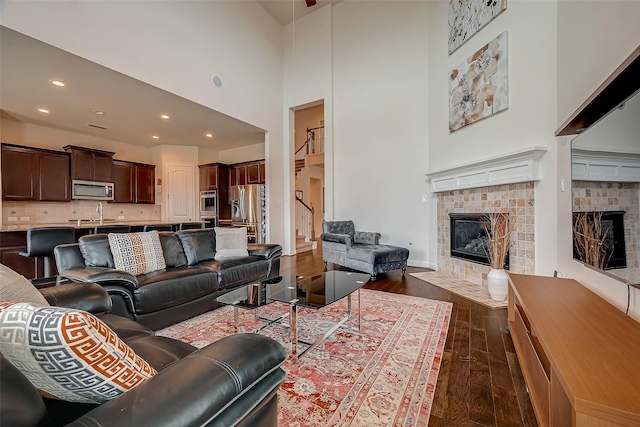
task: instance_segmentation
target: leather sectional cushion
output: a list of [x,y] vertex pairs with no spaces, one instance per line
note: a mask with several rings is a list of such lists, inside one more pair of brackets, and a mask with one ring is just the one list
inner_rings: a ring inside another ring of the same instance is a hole
[[79,247],[87,267],[105,267],[113,269],[115,268],[113,257],[110,248],[107,234],[97,234],[93,235],[88,235],[80,237],[78,241]]
[[159,235],[166,265],[167,268],[176,267],[187,267],[187,260],[181,241],[175,233],[171,232],[160,232]]
[[213,260],[199,263],[197,267],[203,267],[216,271],[219,279],[219,290],[228,290],[240,285],[251,283],[265,278],[269,270],[269,260],[263,258],[258,256],[247,256],[249,257],[232,258],[228,258],[220,260]]
[[216,245],[215,236],[213,229],[203,229],[201,230],[190,230],[180,231],[176,233],[181,241],[189,266],[192,266],[204,261],[213,260],[215,256]]
[[219,287],[217,274],[209,269],[196,267],[183,268],[171,268],[138,276],[138,288],[133,291],[136,314],[144,314],[183,304],[209,294],[215,293]]

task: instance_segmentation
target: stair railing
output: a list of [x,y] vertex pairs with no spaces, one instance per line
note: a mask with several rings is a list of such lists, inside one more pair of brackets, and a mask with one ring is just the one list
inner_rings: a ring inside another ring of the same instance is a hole
[[303,235],[311,241],[316,241],[315,232],[315,220],[314,222],[315,209],[313,206],[309,206],[300,198],[296,196],[295,198],[296,202],[296,207],[295,211],[296,215],[296,228],[301,235]]
[[307,128],[307,139],[295,152],[295,159],[304,159],[305,156],[309,154],[324,153],[324,126],[313,128]]

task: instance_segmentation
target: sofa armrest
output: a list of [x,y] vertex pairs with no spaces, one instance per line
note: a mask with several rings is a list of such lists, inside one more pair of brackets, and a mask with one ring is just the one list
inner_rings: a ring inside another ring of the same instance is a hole
[[[104,426],[135,427],[145,425],[159,427],[221,425],[234,425],[266,398],[277,390],[284,378],[284,373],[280,367],[287,356],[282,346],[270,338],[256,334],[235,334],[217,341],[172,364],[152,378],[79,418],[69,426]],[[237,420],[229,420],[228,413],[236,414]]]
[[259,256],[265,259],[269,259],[281,256],[282,254],[282,246],[278,244],[251,244],[246,247],[250,256]]
[[59,274],[62,276],[68,278],[74,281],[96,283],[104,286],[107,285],[119,285],[131,290],[137,289],[138,285],[138,281],[136,277],[131,274],[124,271],[114,269],[106,267],[83,267],[67,269]]
[[346,234],[326,233],[322,233],[320,237],[321,240],[330,242],[339,243],[345,244],[347,249],[351,248],[352,243],[352,239],[350,235]]
[[381,234],[377,232],[370,232],[356,231],[354,235],[354,243],[363,244],[371,244],[378,245],[381,237]]
[[95,314],[106,313],[110,311],[112,304],[111,299],[102,286],[92,283],[70,283],[57,286],[40,289],[40,292],[51,305],[55,306],[71,308],[86,311]]

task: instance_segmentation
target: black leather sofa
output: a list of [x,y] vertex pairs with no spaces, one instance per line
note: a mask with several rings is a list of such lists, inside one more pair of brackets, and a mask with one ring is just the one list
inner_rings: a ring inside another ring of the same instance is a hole
[[189,344],[164,337],[157,336],[149,329],[131,320],[110,314],[97,314],[110,310],[111,300],[103,288],[95,284],[80,284],[74,283],[43,289],[42,293],[51,305],[64,306],[94,313],[140,356],[158,371],[156,375],[136,387],[101,405],[74,403],[41,397],[29,380],[4,357],[0,357],[0,426],[5,427],[44,427],[64,425],[94,427],[106,426],[131,427],[151,426],[158,427],[229,426],[264,427],[277,425],[277,391],[285,376],[281,366],[287,356],[283,347],[273,339],[257,334],[237,334],[226,337],[199,350]]
[[57,246],[54,251],[57,268],[60,275],[74,281],[97,283],[104,287],[113,301],[112,313],[137,321],[151,329],[156,330],[203,313],[217,307],[217,297],[242,285],[274,278],[279,276],[282,247],[276,244],[248,245],[249,256],[223,259],[219,261],[214,259],[216,248],[215,233],[213,229],[160,232],[159,234],[167,269],[157,271],[137,276],[115,269],[107,234],[86,235],[80,238],[78,243]]

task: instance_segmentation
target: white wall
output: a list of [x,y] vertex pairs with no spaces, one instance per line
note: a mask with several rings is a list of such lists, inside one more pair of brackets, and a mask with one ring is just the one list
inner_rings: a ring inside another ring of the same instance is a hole
[[[264,129],[268,132],[266,152],[269,181],[267,192],[270,200],[283,198],[282,159],[282,113],[282,27],[255,1],[146,1],[142,2],[74,1],[3,1],[0,5],[1,24],[5,26],[125,74]],[[283,239],[282,207],[268,201],[269,232],[272,241],[281,243]],[[224,82],[221,88],[215,88],[211,80],[215,74]]]
[[294,112],[297,106],[303,108],[308,105],[324,99],[325,141],[325,159],[327,163],[325,169],[325,204],[332,212],[333,200],[333,172],[331,159],[333,155],[333,103],[332,80],[333,69],[332,46],[332,6],[328,5],[284,27],[282,33],[284,64],[284,77],[283,128],[285,133],[284,144],[284,162],[282,171],[284,179],[285,197],[282,201],[284,209],[285,221],[289,226],[285,233],[285,241],[284,254],[295,254],[295,204],[293,203],[295,187],[294,162],[295,142],[294,131],[295,123]]
[[260,160],[265,158],[265,144],[262,143],[241,147],[234,149],[221,151],[219,154],[219,161],[223,163],[230,164],[254,160]]
[[[490,157],[536,146],[548,147],[541,161],[541,180],[535,184],[535,201],[536,209],[535,232],[536,246],[535,261],[537,274],[550,275],[557,267],[556,240],[557,230],[555,216],[557,185],[557,145],[554,135],[556,127],[556,1],[510,0],[506,10],[451,55],[447,51],[448,22],[447,17],[448,2],[430,2],[428,26],[429,31],[429,126],[428,133],[430,154],[429,161],[429,170],[434,171],[469,163]],[[449,132],[448,122],[449,89],[447,79],[449,72],[505,30],[508,31],[509,108],[501,112],[453,132]],[[431,233],[435,232],[435,216],[431,224]],[[433,251],[432,262],[436,262],[436,255]]]
[[431,72],[428,62],[427,2],[397,1],[378,2],[343,2],[333,6],[333,57],[334,135],[333,174],[334,209],[326,212],[327,219],[353,219],[358,230],[382,232],[381,242],[410,248],[409,265],[426,266],[429,258],[429,204],[421,201],[421,195],[429,193],[426,177],[429,155],[428,129],[429,125],[429,96],[428,79]]
[[[640,40],[640,27],[637,23],[637,19],[640,14],[640,1],[581,1],[560,1],[558,5],[558,126],[571,116],[575,111],[596,89],[628,56],[637,47]],[[557,238],[559,268],[565,276],[575,278],[622,310],[626,310],[627,302],[627,286],[622,283],[584,266],[572,259],[571,220],[571,193],[568,188],[564,193],[558,193],[557,218],[559,232]],[[570,137],[560,137],[558,146],[559,150],[558,169],[559,178],[569,183],[571,179]],[[629,314],[640,321],[640,292],[632,288]]]

